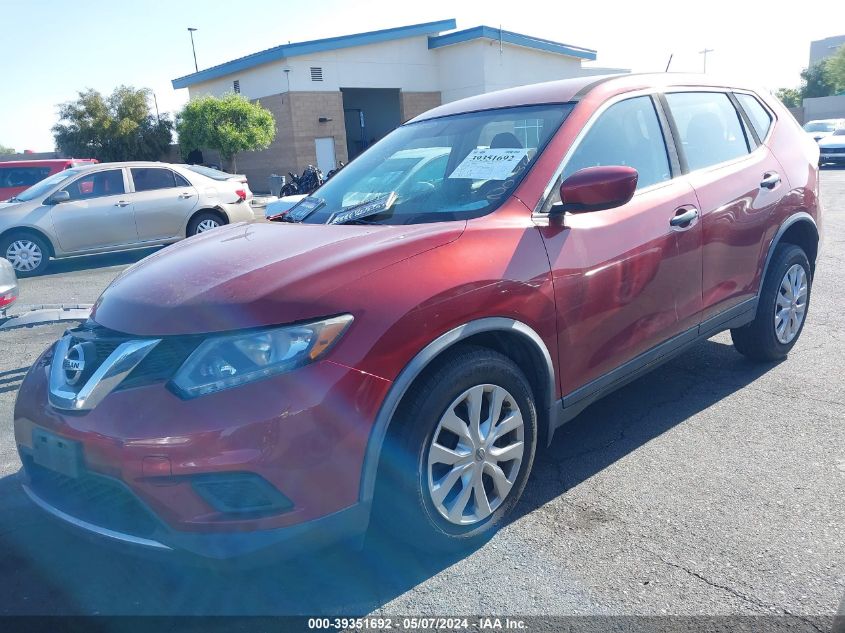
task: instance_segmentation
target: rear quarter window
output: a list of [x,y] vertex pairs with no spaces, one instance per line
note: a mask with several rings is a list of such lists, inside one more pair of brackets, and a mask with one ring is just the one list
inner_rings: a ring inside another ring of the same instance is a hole
[[772,118],[769,113],[756,97],[748,94],[736,93],[735,95],[741,106],[750,119],[759,139],[764,140],[767,136],[772,124]]

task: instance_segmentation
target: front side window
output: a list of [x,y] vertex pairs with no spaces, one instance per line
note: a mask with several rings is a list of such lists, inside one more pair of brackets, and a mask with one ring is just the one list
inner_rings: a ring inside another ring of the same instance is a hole
[[407,124],[393,131],[338,173],[317,191],[299,209],[291,209],[288,220],[310,223],[343,223],[352,209],[358,210],[367,205],[366,221],[387,224],[409,224],[474,218],[487,214],[499,206],[511,193],[529,170],[538,155],[572,109],[571,103],[507,108],[449,116]]
[[174,172],[168,169],[158,168],[131,168],[131,172],[136,192],[173,188],[179,186],[184,186],[188,183]]
[[125,193],[123,174],[122,170],[116,169],[96,172],[82,177],[74,181],[62,190],[69,192],[70,200],[82,200],[105,196],[116,195]]
[[37,183],[16,196],[15,195],[14,201],[29,201],[39,197],[44,196],[52,189],[64,181],[69,179],[81,173],[82,169],[72,169],[54,174]]
[[747,155],[750,151],[746,137],[737,112],[727,94],[715,92],[682,92],[680,93],[667,93],[666,98],[675,121],[688,166],[691,171],[711,166]]
[[769,113],[756,98],[748,94],[736,93],[736,97],[742,107],[750,119],[758,137],[761,141],[766,138],[772,122],[772,118]]
[[654,105],[650,97],[643,96],[625,100],[611,106],[596,119],[572,154],[564,168],[563,179],[581,169],[596,166],[629,166],[638,171],[638,189],[671,179],[670,164],[663,135]]

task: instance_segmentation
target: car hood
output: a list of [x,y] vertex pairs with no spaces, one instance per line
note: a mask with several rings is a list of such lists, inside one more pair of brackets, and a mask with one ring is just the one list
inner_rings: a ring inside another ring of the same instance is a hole
[[2,211],[8,208],[15,207],[22,203],[20,202],[0,202],[0,211]]
[[819,147],[840,147],[845,146],[845,136],[828,135],[818,141]]
[[375,271],[457,239],[467,224],[462,221],[405,226],[325,225],[269,223],[231,225],[195,236],[156,253],[125,270],[105,291],[94,306],[92,318],[103,327],[135,335],[154,336],[215,332],[288,323],[352,310],[356,306],[339,306],[332,303],[331,292]]

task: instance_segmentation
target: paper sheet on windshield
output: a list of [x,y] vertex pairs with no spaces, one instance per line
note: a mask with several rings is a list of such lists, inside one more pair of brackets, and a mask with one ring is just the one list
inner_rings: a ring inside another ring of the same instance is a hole
[[479,148],[470,152],[466,157],[456,168],[448,178],[455,179],[494,180],[506,180],[527,153],[527,149],[501,148]]

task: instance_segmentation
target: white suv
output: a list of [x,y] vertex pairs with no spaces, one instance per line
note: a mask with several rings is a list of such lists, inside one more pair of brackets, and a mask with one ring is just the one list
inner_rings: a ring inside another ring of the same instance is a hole
[[9,260],[19,277],[42,274],[47,267],[49,259],[167,244],[226,224],[255,219],[248,200],[252,196],[244,177],[200,167],[150,162],[101,163],[69,169],[46,178],[0,206],[0,255]]

